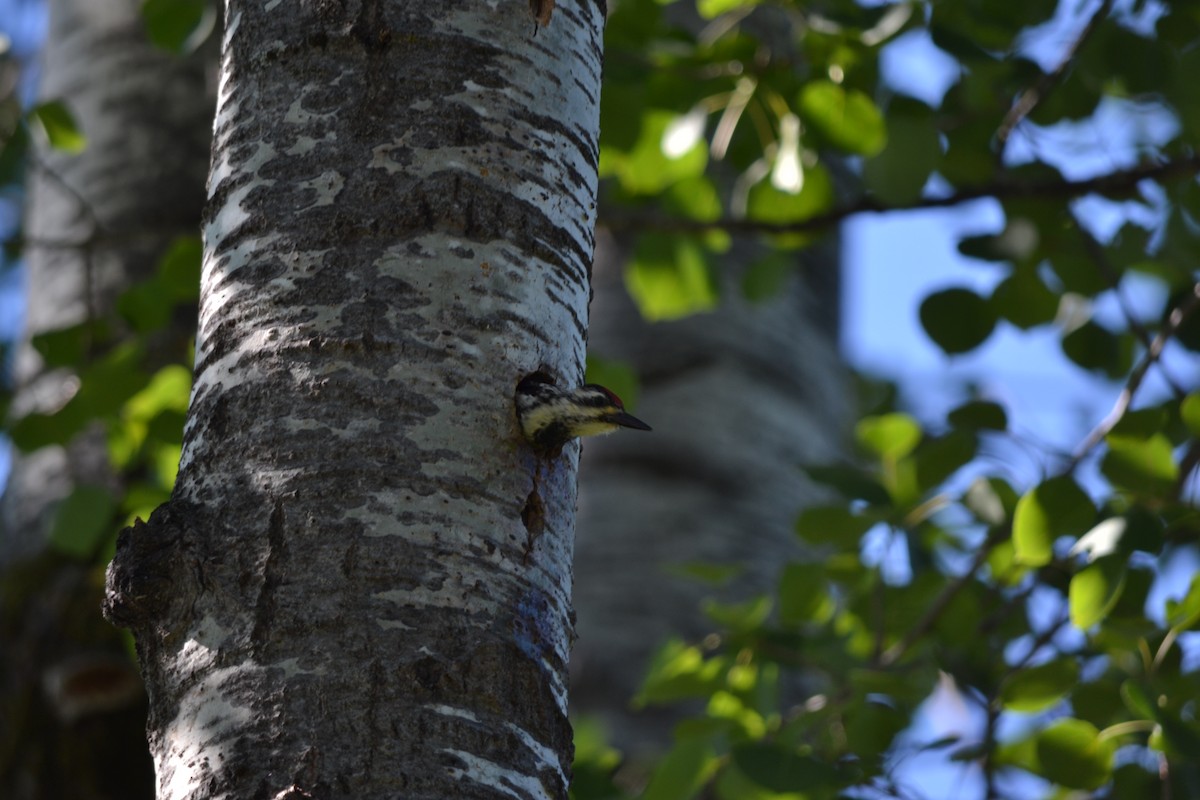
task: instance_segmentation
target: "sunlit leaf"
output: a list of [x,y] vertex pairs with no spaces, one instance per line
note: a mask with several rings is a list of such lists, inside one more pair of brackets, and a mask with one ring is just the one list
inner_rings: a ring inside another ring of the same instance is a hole
[[909,415],[901,413],[891,413],[883,415],[863,418],[856,425],[855,434],[856,441],[864,448],[882,459],[892,461],[902,458],[912,452],[921,440],[922,433],[919,423]]
[[689,238],[650,234],[641,237],[625,273],[626,285],[643,316],[649,321],[670,320],[709,310],[716,306],[719,299],[718,287],[707,255],[701,245]]
[[1180,407],[1180,415],[1186,426],[1193,436],[1200,437],[1200,392],[1192,392],[1185,397],[1181,402]]
[[78,126],[72,113],[61,100],[53,100],[35,106],[29,113],[31,119],[37,122],[51,147],[73,154],[81,153],[87,145],[87,139]]
[[1038,566],[1048,563],[1053,556],[1053,543],[1060,536],[1079,535],[1092,523],[1095,513],[1094,506],[1088,497],[1070,477],[1061,477],[1048,480],[1026,494],[1018,502],[1014,516],[1013,534],[1017,560],[1027,565]]
[[1104,619],[1116,603],[1124,587],[1126,570],[1125,557],[1118,555],[1099,558],[1081,570],[1072,577],[1069,590],[1069,604],[1072,623],[1083,631]]
[[866,156],[874,156],[882,150],[887,141],[887,132],[882,114],[870,97],[863,92],[824,80],[808,81],[801,90],[798,100],[798,109],[805,122],[833,145],[849,153]]
[[1101,463],[1101,471],[1117,488],[1138,494],[1160,495],[1170,490],[1178,478],[1178,468],[1175,462],[1172,445],[1165,435],[1159,433],[1145,438],[1122,436],[1111,434],[1105,439],[1109,449]]

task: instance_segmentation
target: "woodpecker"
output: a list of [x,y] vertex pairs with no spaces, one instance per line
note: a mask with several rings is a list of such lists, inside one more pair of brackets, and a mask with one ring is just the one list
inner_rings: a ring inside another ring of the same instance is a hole
[[535,372],[522,380],[517,387],[515,399],[517,414],[524,436],[537,449],[555,456],[571,438],[609,433],[623,427],[649,431],[651,427],[625,411],[622,401],[615,393],[598,384],[587,384],[575,390],[559,388],[545,373]]

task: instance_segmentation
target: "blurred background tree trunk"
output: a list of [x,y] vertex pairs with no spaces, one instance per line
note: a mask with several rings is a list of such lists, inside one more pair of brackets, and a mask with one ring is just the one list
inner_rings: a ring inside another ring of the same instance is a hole
[[[651,436],[615,436],[587,442],[582,463],[575,594],[579,636],[572,656],[574,711],[600,717],[617,746],[636,758],[663,748],[682,710],[630,709],[653,652],[672,635],[698,643],[714,627],[701,610],[706,596],[728,602],[771,591],[782,566],[800,551],[793,527],[798,511],[817,494],[798,467],[831,459],[840,449],[851,415],[849,379],[837,351],[838,301],[837,246],[812,247],[795,256],[800,266],[778,294],[754,304],[741,295],[741,277],[753,247],[736,247],[721,263],[722,303],[713,311],[669,322],[646,323],[631,300],[622,280],[624,253],[613,237],[601,236],[595,269],[589,347],[591,354],[628,363],[642,379],[636,413],[656,428]],[[699,563],[731,568],[735,575],[718,588],[687,574],[686,566]]]
[[[80,325],[108,326],[113,341],[122,341],[114,303],[123,290],[154,273],[156,264],[174,237],[196,234],[208,161],[213,96],[207,87],[204,52],[185,59],[158,49],[147,40],[137,0],[56,0],[50,4],[50,25],[42,61],[40,98],[64,100],[87,139],[86,149],[75,155],[40,147],[31,161],[24,252],[27,270],[26,332],[17,354],[13,417],[56,411],[79,389],[79,375],[67,368],[47,366],[29,342],[33,336]],[[102,619],[103,567],[99,560],[73,558],[52,548],[49,537],[62,502],[80,485],[118,494],[124,479],[110,467],[105,431],[95,422],[65,445],[52,445],[16,456],[4,496],[0,532],[0,651],[0,796],[7,798],[135,798],[152,796],[152,779],[144,732],[144,701],[140,680],[118,632]],[[149,361],[161,363],[184,354],[195,322],[190,312],[150,345]]]

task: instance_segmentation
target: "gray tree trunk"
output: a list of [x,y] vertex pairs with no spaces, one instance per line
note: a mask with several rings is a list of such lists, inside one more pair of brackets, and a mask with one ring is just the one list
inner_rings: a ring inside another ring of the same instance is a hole
[[523,375],[540,368],[571,384],[581,379],[593,238],[602,12],[593,0],[561,4],[537,35],[526,3],[254,5],[233,0],[228,4],[209,199],[194,387],[176,493],[149,521],[123,533],[109,576],[109,614],[134,630],[151,699],[150,737],[161,797],[566,798],[572,748],[566,713],[566,662],[571,633],[570,578],[578,446],[551,462],[536,459],[516,430],[512,392]]
[[[590,344],[594,353],[630,363],[643,379],[637,414],[655,426],[653,437],[612,437],[586,445],[576,551],[576,599],[579,639],[573,658],[572,704],[576,712],[599,717],[618,746],[636,762],[667,746],[679,709],[630,708],[654,651],[673,635],[696,644],[717,627],[701,610],[706,596],[730,601],[773,591],[781,568],[799,552],[793,526],[799,510],[818,495],[798,467],[831,459],[839,451],[851,413],[848,381],[837,351],[838,291],[836,246],[815,247],[798,257],[799,270],[777,297],[756,305],[741,297],[739,268],[749,260],[747,248],[737,248],[722,262],[724,295],[719,309],[673,322],[645,323],[625,291],[621,275],[624,258],[616,243],[604,238],[598,251]],[[687,576],[684,567],[697,563],[734,566],[741,572],[721,589]]]
[[[133,282],[150,274],[172,237],[194,233],[202,204],[212,106],[200,55],[185,61],[152,47],[145,38],[137,0],[53,0],[42,68],[40,97],[65,100],[89,141],[79,156],[41,150],[30,169],[26,259],[28,282],[26,338],[18,352],[14,415],[55,409],[73,392],[77,379],[65,369],[47,370],[28,342],[31,336],[112,315],[115,297]],[[97,567],[50,551],[47,537],[60,501],[79,483],[116,489],[119,481],[109,467],[104,432],[97,426],[64,447],[51,446],[16,457],[0,507],[0,652],[0,798],[26,799],[109,798],[124,800],[152,796],[151,764],[144,743],[145,698],[118,631],[101,618]]]

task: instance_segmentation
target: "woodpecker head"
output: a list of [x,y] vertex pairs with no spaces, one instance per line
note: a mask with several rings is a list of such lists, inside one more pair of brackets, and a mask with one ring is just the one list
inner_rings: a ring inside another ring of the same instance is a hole
[[534,447],[545,452],[557,453],[571,438],[609,433],[621,427],[651,431],[650,426],[625,411],[622,401],[616,394],[597,384],[588,384],[574,390],[559,388],[545,373],[535,372],[522,380],[518,385],[515,398],[517,413],[524,435]]

